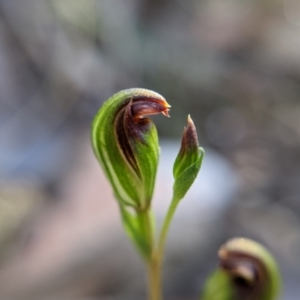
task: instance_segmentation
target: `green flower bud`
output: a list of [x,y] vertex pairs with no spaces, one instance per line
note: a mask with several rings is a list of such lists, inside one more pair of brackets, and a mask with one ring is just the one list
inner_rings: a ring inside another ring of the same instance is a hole
[[116,197],[121,204],[131,206],[138,210],[146,209],[149,205],[152,197],[158,162],[159,151],[157,131],[152,121],[144,116],[161,113],[168,116],[169,106],[165,99],[160,95],[155,92],[144,89],[136,88],[121,91],[114,95],[105,102],[95,117],[92,126],[92,142],[95,153],[112,185]]
[[201,300],[273,300],[277,299],[281,286],[280,273],[276,261],[268,251],[261,245],[253,240],[242,238],[235,238],[230,240],[221,247],[219,251],[220,265],[218,270],[214,272],[207,282],[204,288],[204,292]]
[[174,195],[174,199],[177,199],[178,201],[183,198],[193,183],[196,178],[201,167],[202,162],[204,155],[204,148],[199,147],[196,129],[194,124],[190,116],[188,116],[187,125],[184,130],[182,138],[181,147],[174,164],[173,169],[173,173],[175,181],[173,187]]

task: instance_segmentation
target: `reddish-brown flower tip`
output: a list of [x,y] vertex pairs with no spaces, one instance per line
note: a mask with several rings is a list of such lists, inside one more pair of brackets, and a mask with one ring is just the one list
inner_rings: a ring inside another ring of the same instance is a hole
[[187,127],[184,128],[183,136],[182,137],[181,148],[179,154],[179,155],[183,155],[187,152],[193,152],[197,151],[199,146],[198,139],[197,135],[196,128],[193,121],[190,116],[188,114]]
[[163,99],[151,98],[147,98],[149,99],[144,99],[136,100],[132,102],[131,112],[134,119],[135,120],[137,120],[145,117],[146,116],[153,115],[161,113],[164,115],[169,117],[169,111],[170,105],[162,98]]

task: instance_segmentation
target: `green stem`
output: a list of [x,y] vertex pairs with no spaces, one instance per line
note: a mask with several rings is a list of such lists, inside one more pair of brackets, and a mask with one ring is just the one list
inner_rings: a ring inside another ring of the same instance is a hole
[[149,209],[145,209],[147,210],[138,211],[137,214],[139,221],[145,240],[146,246],[148,250],[148,254],[146,259],[150,262],[154,246],[153,228],[151,220],[151,210]]
[[146,258],[145,261],[147,265],[148,271],[148,294],[149,300],[161,300],[161,284],[160,273],[159,268],[160,264],[158,264],[156,259],[153,254],[154,252],[154,243],[153,228],[151,220],[151,210],[147,209],[146,210],[137,212],[137,217],[138,215],[140,225],[144,234],[145,240],[147,244],[147,248],[149,249],[149,254]]
[[161,256],[163,256],[166,240],[170,225],[177,207],[179,202],[178,200],[173,198],[169,207],[163,223],[162,228],[160,233],[158,242],[156,250],[156,255],[163,257]]
[[159,300],[163,299],[162,294],[162,269],[163,257],[165,246],[168,231],[173,217],[176,209],[179,202],[177,199],[173,199],[166,214],[159,237],[157,247],[153,249],[151,260],[148,267],[149,285],[149,300]]
[[152,256],[152,258],[148,265],[148,269],[149,287],[149,300],[162,300],[162,296],[161,269],[161,263],[158,259],[158,257]]

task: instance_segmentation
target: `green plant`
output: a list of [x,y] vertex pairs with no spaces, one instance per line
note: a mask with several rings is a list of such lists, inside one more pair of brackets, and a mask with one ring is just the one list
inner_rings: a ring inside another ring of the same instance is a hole
[[230,240],[220,248],[219,253],[220,264],[218,269],[210,276],[205,284],[201,300],[270,300],[277,299],[281,286],[281,281],[277,264],[271,254],[260,244],[250,239],[242,238],[235,238]]
[[[167,117],[170,106],[162,96],[152,91],[137,88],[120,91],[107,100],[94,118],[92,129],[92,142],[95,154],[103,168],[111,184],[120,209],[124,227],[128,235],[143,258],[148,268],[149,286],[149,300],[162,300],[161,274],[164,249],[168,230],[177,207],[193,183],[199,172],[204,155],[204,150],[199,145],[195,126],[192,120],[188,115],[187,125],[183,133],[181,146],[173,167],[174,182],[173,187],[173,195],[161,229],[158,235],[155,234],[155,223],[152,211],[151,204],[159,156],[159,146],[157,132],[153,122],[145,116],[161,113]],[[225,289],[223,294],[235,292],[229,283],[232,276],[231,272],[218,271],[207,284],[203,294],[203,299],[218,300],[237,299],[255,299],[253,298],[240,298],[212,296],[212,286],[220,286]],[[263,298],[254,298],[260,300],[272,300],[276,296],[274,292]]]

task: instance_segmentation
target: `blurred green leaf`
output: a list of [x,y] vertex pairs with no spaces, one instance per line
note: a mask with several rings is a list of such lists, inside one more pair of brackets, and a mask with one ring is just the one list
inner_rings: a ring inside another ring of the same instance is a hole
[[153,223],[152,221],[148,219],[148,211],[135,214],[126,208],[121,206],[120,208],[122,217],[122,221],[126,232],[135,245],[138,250],[142,256],[146,259],[150,259],[152,247],[151,246]]

